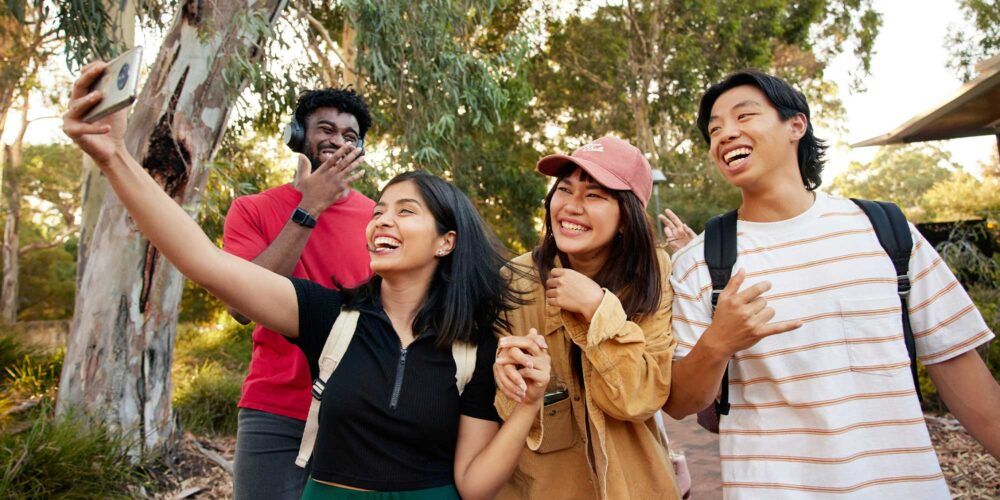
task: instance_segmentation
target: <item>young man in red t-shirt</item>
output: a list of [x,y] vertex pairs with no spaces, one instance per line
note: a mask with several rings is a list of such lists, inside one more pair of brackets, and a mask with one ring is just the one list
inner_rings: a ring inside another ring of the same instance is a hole
[[[299,134],[285,134],[291,148],[300,153],[296,182],[235,199],[226,218],[224,230],[224,250],[283,275],[308,279],[330,288],[353,287],[367,280],[371,274],[364,229],[372,214],[375,202],[349,187],[363,172],[357,168],[363,161],[363,139],[372,121],[364,100],[352,90],[326,89],[305,92],[299,98],[291,127],[300,127]],[[256,498],[266,499],[299,498],[309,473],[294,464],[310,405],[311,375],[303,352],[277,333],[257,325],[253,332],[253,352],[248,374],[243,385],[239,413],[234,475],[234,495],[237,500]],[[241,323],[249,322],[236,310],[229,311]]]

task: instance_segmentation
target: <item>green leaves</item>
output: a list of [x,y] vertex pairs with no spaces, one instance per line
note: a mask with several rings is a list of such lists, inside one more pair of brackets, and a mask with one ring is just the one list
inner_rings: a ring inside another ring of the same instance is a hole
[[949,28],[946,45],[952,54],[948,64],[959,76],[964,81],[971,81],[976,75],[975,66],[977,62],[1000,53],[1000,3],[996,0],[959,0],[959,5],[968,21],[972,24],[971,29],[955,28]]
[[539,155],[516,131],[516,122],[532,96],[527,77],[528,33],[522,19],[528,4],[510,0],[426,1],[417,3],[347,0],[342,5],[357,33],[358,67],[365,95],[376,119],[372,132],[391,158],[378,172],[384,180],[403,170],[424,168],[452,180],[470,196],[486,219],[498,226],[507,244],[524,250],[535,241],[534,215],[538,212],[544,192],[543,180],[530,169]]
[[108,13],[105,0],[66,0],[58,2],[57,19],[60,36],[65,42],[65,50],[68,66],[73,70],[81,67],[95,59],[109,60],[125,50],[125,46],[115,31],[116,27]]

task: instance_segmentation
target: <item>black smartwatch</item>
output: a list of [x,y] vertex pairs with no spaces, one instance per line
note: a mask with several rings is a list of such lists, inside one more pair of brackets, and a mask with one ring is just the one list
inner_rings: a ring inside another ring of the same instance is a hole
[[309,228],[313,228],[317,225],[317,220],[310,215],[308,211],[305,210],[297,206],[291,217],[291,221],[296,223],[304,227]]

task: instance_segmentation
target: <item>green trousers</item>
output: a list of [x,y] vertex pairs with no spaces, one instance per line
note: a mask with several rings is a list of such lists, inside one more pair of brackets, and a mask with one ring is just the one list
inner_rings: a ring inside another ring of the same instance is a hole
[[303,492],[302,500],[346,499],[351,500],[459,500],[460,498],[454,485],[450,485],[427,489],[389,492],[365,491],[352,490],[324,484],[311,479],[307,483]]

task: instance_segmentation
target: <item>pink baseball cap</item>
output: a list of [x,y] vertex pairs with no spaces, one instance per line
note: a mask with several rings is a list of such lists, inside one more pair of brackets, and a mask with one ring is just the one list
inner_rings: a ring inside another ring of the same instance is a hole
[[577,149],[570,155],[556,154],[543,157],[536,165],[536,171],[549,176],[558,176],[565,166],[569,164],[577,165],[585,171],[601,185],[612,190],[625,190],[632,191],[646,208],[652,189],[653,184],[650,165],[639,149],[619,138],[607,135]]

